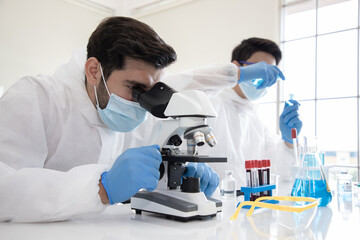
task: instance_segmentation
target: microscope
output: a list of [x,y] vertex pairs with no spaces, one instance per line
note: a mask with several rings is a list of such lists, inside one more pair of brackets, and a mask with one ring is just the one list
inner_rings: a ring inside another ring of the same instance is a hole
[[[211,157],[203,155],[198,155],[197,148],[203,146],[205,143],[212,147],[216,145],[216,141],[211,128],[207,123],[207,118],[216,117],[216,113],[210,101],[204,92],[197,90],[190,90],[178,92],[161,82],[157,82],[148,92],[138,87],[133,89],[133,99],[154,116],[162,119],[157,122],[152,130],[149,145],[158,144],[162,155],[162,163],[160,167],[160,178],[157,189],[153,191],[141,190],[131,198],[131,208],[141,215],[142,211],[161,214],[175,220],[186,221],[192,219],[201,219],[213,217],[222,210],[222,205],[221,201],[211,198],[207,198],[204,193],[200,191],[200,178],[192,177],[182,177],[186,170],[186,164],[189,162],[225,162],[228,160],[224,157]],[[186,141],[185,150],[182,145]]]

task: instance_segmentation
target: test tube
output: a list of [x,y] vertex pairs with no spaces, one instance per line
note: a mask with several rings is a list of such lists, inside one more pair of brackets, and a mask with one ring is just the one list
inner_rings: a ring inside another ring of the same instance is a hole
[[292,128],[291,130],[291,134],[293,142],[294,156],[295,154],[296,165],[300,164],[299,163],[298,158],[297,143],[297,132],[296,128]]
[[[258,187],[259,185],[259,181],[258,166],[258,160],[253,160],[253,165],[254,181],[255,179],[254,183],[254,187]],[[254,198],[255,201],[260,195],[260,194],[261,193],[257,192],[253,195],[255,195]]]
[[[265,169],[265,170],[263,174],[264,176],[264,181],[266,181],[266,184],[270,184],[270,168],[271,162],[270,164],[270,159],[266,159],[265,161],[264,159],[265,167],[264,165]],[[270,191],[267,191],[263,194],[266,196],[270,196]]]
[[[268,180],[268,184],[271,184],[270,179],[271,179],[270,176],[271,164],[271,160],[269,159],[267,159],[267,167],[268,175],[267,176]],[[267,195],[270,195],[270,191],[268,191],[269,194]]]
[[268,185],[267,172],[268,174],[267,167],[267,160],[265,159],[262,160],[263,172],[263,180],[262,178],[263,185]]
[[[245,162],[246,176],[246,181],[247,187],[252,187],[252,165],[250,160],[246,160]],[[250,200],[254,199],[253,198],[253,193],[251,193],[250,196]]]
[[[257,163],[258,172],[259,186],[261,186],[263,185],[263,171],[262,160],[258,160],[256,161]],[[260,196],[262,196],[265,194],[262,192],[260,192]]]
[[289,95],[289,100],[286,100],[288,101],[286,101],[289,106],[292,106],[294,104],[289,101],[290,100],[293,100],[294,94],[290,93]]
[[[257,172],[255,168],[255,160],[250,160],[251,166],[251,187],[256,187],[256,180]],[[257,200],[256,199],[256,193],[253,193],[250,200],[253,201]]]
[[255,84],[253,85],[257,87],[261,85],[264,81],[262,78],[260,78],[252,80],[252,83]]
[[246,160],[245,162],[246,176],[246,182],[247,186],[246,184],[247,187],[251,187],[252,180],[251,179],[251,164],[250,160]]

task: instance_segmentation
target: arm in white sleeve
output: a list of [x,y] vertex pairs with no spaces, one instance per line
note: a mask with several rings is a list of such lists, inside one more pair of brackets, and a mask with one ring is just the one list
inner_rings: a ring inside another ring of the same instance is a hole
[[[94,164],[76,167],[67,172],[63,172],[39,168],[25,168],[0,176],[0,221],[27,222],[41,222],[67,220],[72,218],[89,216],[101,213],[105,208],[100,199],[98,186],[101,175],[105,170],[106,166]],[[0,165],[0,169],[4,167]]]
[[210,98],[215,96],[220,93],[223,89],[232,88],[237,84],[239,68],[235,64],[229,63],[225,64],[217,64],[209,65],[199,68],[193,69],[175,74],[172,74],[164,78],[163,82],[167,84],[173,88],[178,91],[187,90],[201,90],[205,92]]
[[51,221],[63,220],[96,212],[101,212],[105,206],[100,202],[99,189],[99,180],[106,167],[99,165],[85,165],[74,168],[67,172],[61,172],[43,168],[48,155],[47,138],[45,133],[50,124],[56,120],[56,116],[50,114],[55,109],[48,106],[49,100],[43,85],[36,84],[30,79],[23,79],[20,84],[15,83],[0,100],[0,217],[0,221],[30,222]]

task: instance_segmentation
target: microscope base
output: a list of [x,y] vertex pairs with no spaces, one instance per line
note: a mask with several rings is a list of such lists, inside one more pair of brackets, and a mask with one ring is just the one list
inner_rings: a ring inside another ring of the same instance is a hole
[[142,211],[164,215],[168,218],[176,220],[185,221],[196,219],[208,219],[216,215],[217,212],[221,212],[222,208],[222,203],[218,200],[210,198],[206,198],[202,192],[198,193],[186,193],[174,190],[156,190],[152,192],[142,191],[138,193],[131,198],[131,208],[136,211],[137,214],[141,214]]
[[[162,213],[148,211],[144,211],[145,212],[156,214],[160,214],[164,216],[164,217],[168,219],[173,220],[184,222],[186,222],[192,220],[202,220],[209,219],[216,216],[216,214],[211,215],[207,216],[201,216],[183,217],[171,215],[166,214]],[[143,210],[135,210],[136,214],[142,214]]]

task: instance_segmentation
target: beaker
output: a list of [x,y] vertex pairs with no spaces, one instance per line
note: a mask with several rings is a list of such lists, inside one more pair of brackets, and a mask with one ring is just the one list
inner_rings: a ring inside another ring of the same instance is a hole
[[315,145],[307,146],[307,137],[304,137],[304,144],[302,153],[300,155],[300,162],[298,170],[296,175],[295,180],[291,193],[292,196],[305,197],[311,197],[319,199],[319,207],[327,206],[332,200],[332,196],[326,178],[324,171],[321,157],[322,153],[318,152]]
[[347,171],[343,170],[338,174],[337,175],[337,190],[338,194],[343,195],[349,195],[351,199],[352,191],[352,175],[350,175]]

